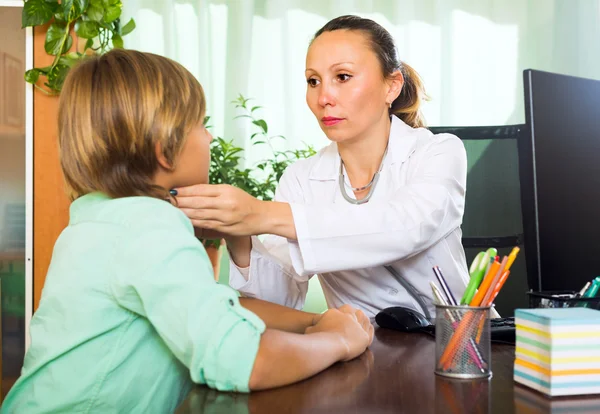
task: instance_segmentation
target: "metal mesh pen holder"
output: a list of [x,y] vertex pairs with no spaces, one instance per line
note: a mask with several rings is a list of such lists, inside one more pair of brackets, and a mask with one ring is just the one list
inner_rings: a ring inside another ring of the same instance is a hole
[[435,328],[436,346],[435,373],[442,376],[467,379],[482,378],[489,378],[492,374],[491,368],[490,325],[490,307],[448,306],[436,305],[436,324]]

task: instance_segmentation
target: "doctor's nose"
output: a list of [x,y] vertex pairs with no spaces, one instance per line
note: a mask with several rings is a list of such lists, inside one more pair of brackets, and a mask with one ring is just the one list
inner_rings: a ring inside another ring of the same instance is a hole
[[328,88],[323,86],[320,89],[318,99],[318,104],[323,107],[330,106],[335,106],[335,98],[331,92],[332,91]]

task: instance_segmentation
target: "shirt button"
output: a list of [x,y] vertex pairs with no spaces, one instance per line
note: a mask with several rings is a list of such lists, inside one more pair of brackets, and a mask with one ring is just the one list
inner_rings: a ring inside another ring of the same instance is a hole
[[234,306],[234,301],[231,299],[229,299],[229,304],[232,306]]

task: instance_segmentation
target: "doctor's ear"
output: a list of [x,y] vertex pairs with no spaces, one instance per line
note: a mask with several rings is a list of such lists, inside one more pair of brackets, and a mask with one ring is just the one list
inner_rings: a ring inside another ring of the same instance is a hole
[[390,104],[394,102],[400,95],[404,84],[404,77],[399,69],[395,71],[387,78],[388,90],[386,96],[386,101]]

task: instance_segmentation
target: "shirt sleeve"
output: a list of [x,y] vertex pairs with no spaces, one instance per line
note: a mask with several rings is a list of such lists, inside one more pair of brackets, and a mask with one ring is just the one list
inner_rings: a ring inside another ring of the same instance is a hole
[[235,291],[214,281],[212,268],[206,252],[198,240],[193,237],[191,226],[187,229],[175,232],[172,228],[143,230],[127,244],[132,247],[125,250],[130,260],[137,260],[141,263],[137,272],[117,274],[113,282],[112,290],[118,304],[148,319],[173,354],[190,370],[191,378],[195,383],[204,384],[222,391],[234,391],[249,392],[248,384],[265,324],[254,314],[241,306]]
[[[262,242],[258,237],[253,236],[249,267],[241,270],[230,258],[230,275],[229,282],[231,287],[248,297],[259,298],[270,302],[297,309],[303,309],[308,289],[308,283],[313,274],[306,274],[300,275],[295,271],[290,254],[290,241],[283,237],[272,235],[267,235]],[[299,184],[294,174],[286,170],[280,180],[275,196],[275,201],[286,202],[302,202],[302,192]]]

